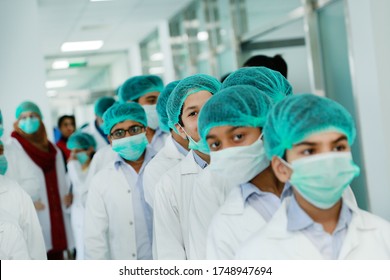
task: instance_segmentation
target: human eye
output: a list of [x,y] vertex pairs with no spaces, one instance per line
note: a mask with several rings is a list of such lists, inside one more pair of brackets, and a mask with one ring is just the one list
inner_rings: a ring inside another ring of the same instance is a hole
[[308,148],[303,150],[302,149],[301,154],[306,156],[311,155],[313,155],[315,153],[315,149],[311,148]]
[[130,133],[134,135],[137,134],[139,134],[141,132],[142,128],[139,126],[132,126],[130,129]]
[[188,115],[188,117],[192,117],[197,115],[199,113],[196,111],[192,111],[194,112],[190,112]]
[[113,138],[123,138],[125,135],[125,130],[121,129],[115,131],[111,134],[115,137]]
[[245,136],[241,133],[242,134],[235,134],[233,137],[233,141],[237,142],[241,141],[244,137]]
[[214,151],[219,149],[219,148],[221,144],[219,141],[212,141],[214,142],[209,142],[209,145],[210,149]]
[[347,150],[347,145],[344,143],[339,143],[341,144],[337,144],[333,149],[333,151],[339,152]]

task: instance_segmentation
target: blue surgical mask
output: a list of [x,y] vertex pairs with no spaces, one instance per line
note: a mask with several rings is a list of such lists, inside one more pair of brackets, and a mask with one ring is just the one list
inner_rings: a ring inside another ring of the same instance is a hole
[[159,127],[159,121],[157,112],[156,107],[156,105],[144,105],[142,106],[145,111],[147,118],[147,126],[152,129],[155,130]]
[[90,158],[88,154],[86,153],[88,152],[83,151],[85,152],[80,152],[76,154],[76,157],[78,161],[79,161],[81,165],[84,165]]
[[350,152],[330,152],[302,158],[292,161],[290,165],[282,159],[285,165],[289,167],[293,172],[289,181],[291,184],[302,197],[310,203],[320,209],[328,209],[335,205],[341,198],[344,191],[348,186],[352,180],[360,174],[360,168],[354,163]]
[[2,124],[0,124],[0,136],[1,138],[4,132],[4,129]]
[[4,175],[6,172],[8,167],[8,163],[6,158],[5,155],[0,155],[0,175]]
[[201,139],[197,142],[190,136],[187,133],[183,127],[179,125],[183,130],[186,135],[189,142],[188,148],[194,150],[196,150],[204,154],[210,154],[210,150],[208,146],[206,141],[202,141]]
[[117,153],[123,158],[130,161],[135,161],[141,157],[145,150],[147,145],[148,145],[148,141],[146,135],[146,133],[140,133],[140,134],[133,136],[123,138],[114,140],[112,140],[112,149]]
[[36,117],[28,117],[30,118],[21,119],[18,124],[20,129],[27,134],[32,134],[38,131],[38,130],[40,126],[40,120]]

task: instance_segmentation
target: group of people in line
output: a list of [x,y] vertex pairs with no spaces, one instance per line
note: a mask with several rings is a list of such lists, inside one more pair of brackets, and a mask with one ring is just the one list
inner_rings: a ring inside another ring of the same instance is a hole
[[[250,60],[241,68],[231,73],[221,81],[209,75],[196,74],[165,85],[157,75],[132,76],[119,87],[116,98],[104,96],[95,102],[95,121],[75,131],[74,116],[63,116],[57,124],[62,135],[56,146],[48,140],[41,111],[35,103],[25,100],[16,109],[13,130],[6,144],[0,143],[0,259],[55,259],[130,260],[255,259],[390,259],[390,222],[358,208],[350,183],[361,171],[354,162],[350,151],[357,134],[354,120],[345,108],[333,100],[312,94],[296,94],[287,79],[287,67],[279,56],[262,61],[262,67]],[[0,135],[4,133],[0,116]]]

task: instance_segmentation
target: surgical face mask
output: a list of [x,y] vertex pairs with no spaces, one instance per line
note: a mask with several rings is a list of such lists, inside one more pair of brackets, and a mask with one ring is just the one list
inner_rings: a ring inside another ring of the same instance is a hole
[[159,126],[159,121],[157,112],[156,107],[156,105],[143,105],[142,107],[144,108],[147,118],[148,127],[154,130],[156,130]]
[[40,122],[38,118],[36,117],[28,117],[30,118],[21,119],[18,124],[20,129],[27,134],[32,134],[38,131],[38,130],[40,126]]
[[190,136],[189,135],[181,125],[179,123],[179,125],[183,130],[186,135],[189,142],[188,148],[194,150],[196,150],[204,154],[210,154],[210,150],[207,144],[208,143],[201,140],[200,140],[197,142]]
[[350,152],[330,152],[302,158],[291,162],[290,164],[281,159],[293,172],[289,181],[293,187],[297,190],[302,197],[310,203],[320,209],[328,209],[335,205],[340,199],[344,191],[353,179],[360,174],[360,168],[354,163]]
[[0,155],[0,175],[4,175],[6,172],[8,167],[8,163],[6,157],[4,155]]
[[86,153],[88,152],[83,151],[85,152],[80,152],[76,154],[76,157],[78,161],[79,161],[81,165],[84,165],[89,159],[90,158],[88,154]]
[[117,153],[123,158],[130,161],[135,161],[141,157],[145,150],[147,145],[148,145],[148,141],[146,135],[146,133],[140,133],[140,134],[133,136],[120,139],[112,140],[112,149]]
[[229,148],[214,152],[210,152],[210,169],[220,174],[234,184],[242,184],[248,182],[268,167],[270,163],[265,154],[265,150],[263,144],[261,137],[249,146],[242,146]]
[[3,135],[4,131],[3,125],[1,123],[0,125],[0,137]]

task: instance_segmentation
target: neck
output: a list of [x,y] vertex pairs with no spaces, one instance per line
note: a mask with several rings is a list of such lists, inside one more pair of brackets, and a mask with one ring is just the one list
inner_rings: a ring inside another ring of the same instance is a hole
[[151,143],[156,131],[148,127],[146,127],[146,136],[148,140],[149,143]]
[[188,150],[188,145],[189,141],[186,139],[184,139],[178,134],[173,131],[171,131],[172,138],[178,143],[185,149],[188,151],[189,149]]
[[141,155],[140,159],[139,157],[136,161],[131,161],[124,159],[124,161],[132,167],[136,172],[136,173],[140,173],[139,172],[142,167],[145,157],[145,152]]
[[264,192],[268,192],[273,193],[279,197],[280,197],[283,191],[284,187],[284,183],[280,182],[275,175],[272,169],[272,166],[270,165],[263,171],[254,177],[250,182],[262,191]]
[[199,152],[201,151],[195,150],[193,151],[208,164],[210,163],[210,156],[206,154]]
[[313,205],[303,198],[299,193],[294,190],[294,195],[300,207],[309,215],[311,219],[317,223],[321,224],[326,232],[332,234],[335,229],[337,225],[340,213],[342,202],[341,198],[335,205],[328,209],[321,209]]

